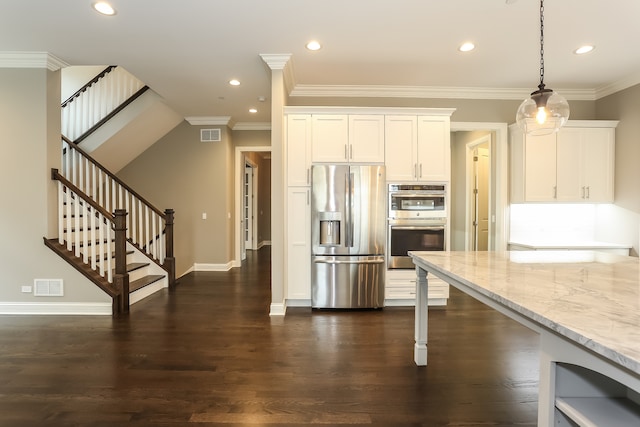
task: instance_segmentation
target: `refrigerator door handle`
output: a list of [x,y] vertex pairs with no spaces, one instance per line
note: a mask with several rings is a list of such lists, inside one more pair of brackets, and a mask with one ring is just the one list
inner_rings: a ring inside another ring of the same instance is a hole
[[348,171],[345,175],[345,199],[346,197],[345,206],[345,215],[346,219],[345,228],[345,247],[353,247],[353,228],[352,205],[353,190],[352,181],[352,174]]
[[383,258],[377,258],[379,259],[365,260],[328,260],[318,259],[314,260],[314,263],[319,264],[381,264],[385,262]]

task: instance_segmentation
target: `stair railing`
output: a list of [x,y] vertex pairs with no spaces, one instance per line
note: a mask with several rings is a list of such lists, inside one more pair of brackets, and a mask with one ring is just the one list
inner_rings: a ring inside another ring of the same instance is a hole
[[126,211],[118,209],[112,214],[97,203],[66,178],[60,174],[58,169],[52,169],[52,179],[58,182],[58,243],[64,246],[88,268],[106,280],[110,286],[102,287],[108,294],[114,298],[114,313],[129,311],[129,277],[126,266]]
[[175,260],[173,250],[173,209],[167,209],[163,212],[147,201],[74,143],[62,136],[62,170],[60,174],[86,196],[107,212],[114,212],[121,209],[127,212],[126,221],[126,237],[129,242],[168,272],[168,286],[172,289],[175,284]]
[[92,133],[119,111],[125,107],[149,88],[134,76],[121,67],[109,66],[65,101],[62,105],[62,134],[70,140],[78,143]]

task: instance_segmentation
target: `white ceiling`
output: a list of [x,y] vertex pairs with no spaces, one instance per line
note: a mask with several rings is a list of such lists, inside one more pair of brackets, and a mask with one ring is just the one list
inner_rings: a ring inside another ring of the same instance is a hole
[[[270,71],[259,54],[291,54],[295,84],[293,94],[317,94],[329,88],[332,94],[431,96],[522,99],[539,84],[539,0],[259,0],[111,0],[118,14],[110,18],[93,12],[91,0],[0,0],[0,52],[47,52],[71,65],[121,65],[151,87],[177,112],[186,117],[230,116],[233,122],[270,122]],[[593,99],[640,82],[640,23],[640,0],[547,0],[545,7],[545,83],[570,99]],[[571,52],[586,42],[597,46],[591,54],[577,56]],[[307,51],[303,45],[311,39],[318,39],[324,47],[318,52]],[[456,49],[464,41],[476,42],[476,51],[464,54]],[[227,85],[232,77],[243,82],[238,88]],[[257,115],[248,113],[249,106],[259,108]],[[263,95],[267,102],[257,101]]]

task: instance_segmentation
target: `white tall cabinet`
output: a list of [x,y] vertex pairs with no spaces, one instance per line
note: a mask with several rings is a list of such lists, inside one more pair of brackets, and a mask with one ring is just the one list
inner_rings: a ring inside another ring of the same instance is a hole
[[286,196],[287,207],[285,211],[287,216],[285,221],[287,234],[285,250],[286,268],[286,294],[287,304],[291,306],[299,305],[304,306],[309,305],[311,296],[310,279],[311,236],[310,221],[310,190],[311,146],[311,114],[292,114],[286,116],[286,183],[287,187]]
[[[387,181],[400,182],[436,181],[448,183],[450,179],[450,119],[453,109],[344,108],[337,107],[285,107],[286,199],[285,237],[286,285],[285,297],[287,306],[311,306],[311,252],[310,171],[312,163],[340,163],[385,164]],[[386,298],[388,305],[412,305],[415,299],[415,271],[404,270],[394,274],[388,274]],[[435,279],[429,291],[430,304],[445,305],[448,297],[448,286],[445,282],[437,283]]]
[[510,126],[511,162],[511,199],[512,203],[534,202],[591,203],[609,203],[613,202],[614,176],[615,128],[618,121],[569,121],[559,132],[543,136],[527,136],[515,125]]

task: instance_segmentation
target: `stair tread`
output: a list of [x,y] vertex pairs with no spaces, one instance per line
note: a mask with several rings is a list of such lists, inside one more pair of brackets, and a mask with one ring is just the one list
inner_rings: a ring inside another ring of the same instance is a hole
[[164,278],[164,275],[148,275],[136,280],[129,283],[129,289],[130,293],[140,289],[153,283]]

